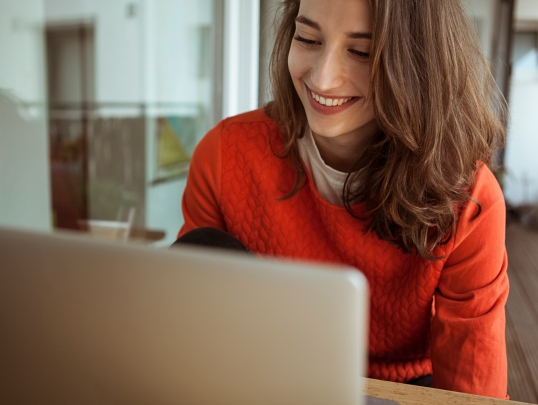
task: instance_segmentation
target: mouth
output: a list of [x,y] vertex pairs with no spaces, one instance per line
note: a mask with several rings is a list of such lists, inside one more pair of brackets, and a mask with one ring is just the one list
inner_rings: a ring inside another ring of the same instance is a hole
[[313,91],[304,83],[308,97],[308,98],[313,109],[322,114],[327,115],[332,115],[343,111],[348,108],[363,97],[354,96],[350,97],[344,97],[334,96],[330,97],[326,95],[321,95]]

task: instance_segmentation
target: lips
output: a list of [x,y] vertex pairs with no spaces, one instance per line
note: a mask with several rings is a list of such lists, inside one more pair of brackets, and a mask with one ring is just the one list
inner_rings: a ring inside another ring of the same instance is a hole
[[352,99],[352,97],[344,98],[331,98],[322,96],[310,90],[312,98],[313,98],[319,103],[322,105],[329,106],[329,107],[334,106],[338,106],[344,104]]
[[309,100],[310,104],[315,111],[321,114],[326,115],[332,115],[337,114],[347,109],[363,97],[346,97],[334,96],[330,97],[325,95],[321,95],[312,91],[306,84],[304,84],[306,89],[307,96]]

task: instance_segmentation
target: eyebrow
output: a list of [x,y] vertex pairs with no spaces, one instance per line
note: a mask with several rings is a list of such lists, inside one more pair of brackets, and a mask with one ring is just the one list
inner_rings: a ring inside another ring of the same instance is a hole
[[[321,32],[321,26],[316,22],[304,16],[300,15],[295,18],[295,22],[304,24],[316,30]],[[352,39],[372,39],[372,34],[367,32],[345,32],[345,37]]]

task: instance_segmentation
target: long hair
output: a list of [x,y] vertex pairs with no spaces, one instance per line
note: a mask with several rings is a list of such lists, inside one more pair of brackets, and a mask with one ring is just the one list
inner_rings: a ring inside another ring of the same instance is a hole
[[[470,26],[459,0],[370,0],[373,16],[373,28],[370,55],[370,94],[379,130],[371,139],[367,148],[348,175],[342,193],[344,204],[350,214],[357,217],[352,205],[366,203],[365,231],[374,231],[380,238],[396,245],[407,253],[417,253],[428,259],[437,259],[432,250],[450,239],[455,231],[459,210],[472,199],[469,193],[480,164],[491,164],[494,151],[504,143],[507,108],[504,99],[495,84],[475,33]],[[283,155],[297,171],[295,185],[285,198],[292,198],[306,182],[306,174],[300,160],[297,141],[303,134],[307,123],[304,109],[292,83],[287,61],[301,0],[283,0],[277,19],[277,36],[270,63],[274,100],[266,105],[265,110],[278,124],[284,137]],[[481,208],[479,202],[475,200],[478,216]]]

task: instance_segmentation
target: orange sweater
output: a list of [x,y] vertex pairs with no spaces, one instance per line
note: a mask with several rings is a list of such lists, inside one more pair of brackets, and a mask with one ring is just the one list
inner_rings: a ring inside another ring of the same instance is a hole
[[[369,341],[369,377],[402,382],[433,372],[435,387],[445,389],[502,398],[506,398],[507,374],[504,308],[508,293],[507,262],[504,239],[505,207],[502,193],[493,175],[485,165],[478,172],[471,195],[481,203],[482,211],[476,220],[469,220],[477,209],[476,203],[468,203],[461,213],[456,233],[449,243],[437,248],[434,254],[446,256],[442,261],[428,261],[417,255],[407,254],[371,233],[363,233],[360,221],[355,219],[342,207],[332,205],[321,198],[310,180],[292,199],[278,201],[292,186],[295,176],[288,164],[273,154],[270,141],[275,149],[281,144],[281,135],[274,122],[259,109],[223,121],[207,134],[197,147],[192,160],[183,201],[185,224],[178,235],[198,227],[209,226],[226,230],[241,241],[254,253],[352,265],[361,270],[369,280],[371,295],[371,319]],[[359,204],[358,213],[365,208]]]

